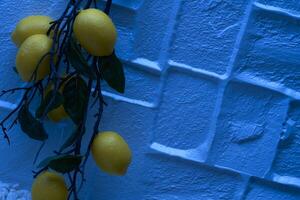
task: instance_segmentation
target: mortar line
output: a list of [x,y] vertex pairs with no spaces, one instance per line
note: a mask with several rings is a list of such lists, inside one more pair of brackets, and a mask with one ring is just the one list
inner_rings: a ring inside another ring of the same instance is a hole
[[182,3],[182,1],[175,1],[172,11],[173,11],[170,16],[169,22],[168,24],[166,33],[162,43],[158,61],[158,63],[162,70],[161,73],[161,79],[159,88],[159,92],[157,100],[157,102],[155,102],[156,107],[159,107],[160,104],[163,96],[163,89],[166,83],[167,74],[168,70],[168,59],[170,52],[169,52],[173,38],[174,33],[178,16]]
[[242,179],[244,180],[244,184],[242,186],[240,193],[239,192],[236,198],[236,200],[245,200],[247,194],[249,189],[249,187],[251,176],[246,175],[242,175]]
[[230,77],[232,76],[234,68],[238,55],[240,51],[243,39],[245,35],[250,18],[251,12],[252,14],[254,0],[250,0],[249,4],[247,6],[245,11],[245,15],[241,22],[241,27],[236,40],[231,57],[230,58],[229,65],[228,65],[226,74]]
[[208,134],[208,138],[205,143],[205,147],[207,148],[203,148],[206,150],[204,158],[204,162],[207,163],[209,158],[209,156],[212,146],[216,133],[218,119],[221,112],[222,105],[223,101],[223,98],[225,93],[225,89],[227,85],[228,81],[226,80],[224,81],[220,81],[218,91],[217,98],[214,111],[212,115],[212,119],[210,124],[209,127]]
[[159,65],[165,69],[167,64],[168,64],[168,58],[170,53],[170,49],[172,42],[174,33],[176,29],[176,26],[178,15],[179,12],[182,4],[182,1],[174,1],[174,2],[171,14],[170,13],[169,24],[168,22],[166,33],[163,39],[161,46],[161,48],[158,60]]
[[[274,156],[273,155],[272,161],[269,167],[265,173],[263,177],[265,179],[267,179],[273,181],[273,180],[274,179],[270,178],[272,167],[276,159],[278,152],[278,148],[280,144],[281,140],[281,135],[283,130],[282,131],[281,129],[280,136],[280,137],[276,144]],[[289,112],[290,104],[292,100],[290,97],[288,100],[288,104],[285,114],[284,119],[284,123],[287,122],[287,121],[289,117]],[[282,129],[283,129],[283,125],[282,124]]]
[[211,154],[212,145],[216,135],[218,119],[221,112],[223,100],[225,92],[225,90],[231,78],[233,69],[238,56],[239,51],[242,43],[243,38],[247,28],[251,13],[253,8],[253,4],[254,0],[251,0],[248,4],[245,11],[245,15],[242,20],[241,23],[242,24],[236,40],[232,54],[226,71],[227,79],[223,80],[221,80],[221,84],[219,85],[219,89],[217,97],[216,107],[213,113],[212,119],[209,128],[209,137],[207,140],[206,144],[207,150],[206,154],[205,161],[206,162],[210,163],[209,156],[210,152]]
[[300,20],[300,14],[292,11],[292,10],[282,8],[274,6],[269,5],[267,4],[263,4],[258,2],[254,2],[254,6],[257,8],[262,10],[266,12],[269,12],[284,16],[286,16],[292,18],[296,20]]
[[[178,15],[182,4],[182,1],[174,1],[174,3],[172,7],[172,12],[170,15],[169,21],[167,27],[166,33],[162,43],[160,53],[159,52],[158,64],[161,69],[161,73],[160,82],[158,90],[158,97],[154,103],[154,108],[157,109],[154,116],[153,123],[154,124],[157,122],[159,107],[161,103],[163,96],[163,89],[166,83],[168,66],[168,58],[170,53],[169,52],[173,38],[174,33]],[[155,135],[153,131],[150,135],[149,146],[149,148],[154,141]]]

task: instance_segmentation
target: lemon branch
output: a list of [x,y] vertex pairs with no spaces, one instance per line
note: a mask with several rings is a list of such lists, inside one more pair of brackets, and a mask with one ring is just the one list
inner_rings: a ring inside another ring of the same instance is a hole
[[[96,101],[97,99],[99,104],[98,111],[95,115],[96,119],[96,121],[93,128],[93,133],[88,145],[87,151],[86,151],[83,162],[81,167],[82,173],[82,181],[79,188],[80,190],[82,186],[84,181],[85,181],[84,174],[85,170],[85,166],[89,157],[91,150],[92,144],[96,136],[99,131],[99,127],[103,112],[105,103],[103,98],[101,86],[101,81],[100,83],[101,76],[97,69],[96,71],[98,72],[97,75],[98,76],[97,83],[94,93],[95,94],[97,94],[97,98],[96,96],[95,99]],[[97,68],[96,64],[95,67],[96,68]]]
[[[16,125],[18,118],[16,117],[13,121],[8,127],[6,125],[5,127],[5,122],[7,122],[14,114],[18,112],[20,108],[26,104],[31,101],[37,90],[38,87],[39,89],[41,85],[41,81],[39,81],[34,84],[34,85],[27,87],[19,87],[6,90],[2,90],[2,94],[1,92],[0,96],[1,97],[7,94],[12,94],[16,92],[17,91],[25,91],[23,96],[17,106],[4,117],[0,122],[0,126],[4,135],[4,137],[7,141],[9,145],[10,143],[10,139],[7,132],[15,125]],[[29,98],[29,102],[28,100]]]
[[[97,77],[96,86],[93,92],[93,96],[95,99],[95,103],[98,99],[99,104],[99,108],[97,114],[95,115],[96,121],[94,127],[93,134],[91,138],[86,152],[84,158],[84,160],[80,167],[77,167],[73,173],[73,177],[68,173],[71,185],[69,188],[69,192],[68,199],[71,199],[72,194],[75,200],[79,199],[78,198],[77,179],[78,174],[81,174],[81,183],[78,190],[80,190],[85,180],[84,172],[86,163],[89,157],[92,144],[93,141],[98,132],[104,105],[105,103],[103,99],[101,87],[101,79],[102,79],[99,67],[97,64],[101,58],[97,57],[94,57],[92,66],[93,66],[95,72]],[[74,153],[74,155],[81,155],[81,149],[82,137],[85,131],[86,113],[85,116],[79,127],[80,131],[80,136],[76,142],[75,148],[71,149],[70,151],[66,152],[67,154]],[[70,24],[65,23],[62,28],[67,27],[65,34],[65,36],[62,41],[62,45],[59,48],[64,50],[66,41],[69,36]],[[111,6],[112,1],[107,1],[105,9],[105,13],[109,13]],[[89,79],[88,90],[88,97],[90,96],[92,87],[92,81],[93,80]],[[67,17],[62,17],[55,23],[57,28],[63,19]],[[89,0],[85,8],[89,8],[93,1]],[[70,63],[67,56],[65,60],[68,66]],[[34,175],[36,176],[48,168],[45,168],[39,172]],[[55,85],[55,91],[59,90],[58,89],[58,84]],[[87,114],[88,107],[88,102],[87,104],[85,109]],[[51,32],[51,28],[56,26],[52,26],[47,33]],[[54,34],[54,38],[57,33],[56,31]],[[52,51],[55,49],[53,44]],[[70,12],[75,14],[74,10]],[[59,57],[59,63],[60,61],[61,57]],[[59,150],[58,152],[60,155],[61,153]],[[72,18],[68,18],[69,21]],[[53,51],[51,56],[53,57]],[[66,11],[64,14],[68,13]],[[87,101],[89,102],[89,97]],[[53,63],[53,60],[50,62]],[[53,70],[53,67],[50,68]],[[65,9],[68,10],[69,8]],[[57,81],[54,82],[57,83]],[[59,54],[60,55],[61,51]]]
[[[81,166],[74,170],[73,177],[70,178],[71,185],[69,189],[69,194],[68,199],[70,199],[73,193],[74,199],[78,200],[78,196],[77,192],[80,191],[85,181],[85,166],[90,154],[92,144],[95,137],[99,131],[99,127],[104,108],[105,103],[103,98],[101,86],[101,76],[99,68],[97,64],[99,59],[100,58],[94,57],[93,61],[93,65],[92,65],[96,73],[97,77],[96,87],[94,88],[93,95],[92,95],[98,103],[99,105],[97,113],[94,115],[96,119],[96,121],[94,125],[92,137],[91,137],[83,160]],[[86,122],[86,114],[83,122],[80,127],[81,133],[82,131],[81,137],[79,137],[74,150],[74,154],[76,155],[80,155],[81,153],[81,149],[82,137],[84,133],[85,130],[84,125]],[[90,78],[88,86],[89,94],[88,96],[90,96],[92,91],[92,81]],[[77,177],[79,173],[81,176],[81,182],[77,190]],[[88,110],[88,105],[87,103],[86,110]]]
[[[85,113],[82,121],[79,128],[80,132],[81,132],[80,136],[76,142],[74,152],[75,155],[80,155],[81,153],[81,148],[82,138],[85,131],[85,127],[87,115],[89,98],[91,93],[92,87],[92,82],[94,82],[90,79],[89,78],[88,85],[88,96],[87,103],[85,109]],[[67,199],[70,199],[73,193],[74,199],[75,200],[79,199],[78,198],[77,189],[77,177],[79,170],[80,172],[79,165],[75,170],[73,174],[72,182],[71,183],[71,189],[69,193],[69,198]]]
[[113,0],[107,0],[107,3],[105,8],[104,11],[108,16],[109,14],[111,9],[112,1]]
[[[13,35],[14,42],[20,47],[17,57],[16,70],[23,80],[29,82],[27,86],[3,90],[0,96],[17,92],[24,92],[20,101],[12,111],[0,121],[0,126],[6,140],[10,143],[8,132],[13,126],[19,123],[23,132],[31,138],[43,142],[35,156],[34,164],[48,139],[48,134],[44,127],[44,122],[47,117],[51,119],[54,113],[59,113],[58,117],[51,120],[58,121],[66,117],[73,121],[75,128],[65,141],[63,145],[50,156],[46,158],[36,166],[37,170],[33,171],[35,179],[32,189],[33,199],[45,199],[39,192],[40,179],[46,176],[54,177],[58,182],[62,182],[63,178],[51,172],[53,170],[67,176],[69,180],[69,187],[63,188],[61,194],[51,193],[53,199],[70,199],[79,200],[79,192],[85,181],[85,167],[88,159],[96,145],[96,154],[102,153],[101,148],[111,144],[98,145],[109,136],[115,141],[115,145],[119,145],[123,154],[120,163],[109,158],[103,161],[93,154],[94,159],[99,167],[108,173],[120,175],[125,173],[131,160],[131,152],[127,144],[118,134],[109,132],[100,137],[99,128],[105,104],[102,92],[102,82],[105,81],[112,89],[124,94],[125,84],[125,77],[122,65],[114,50],[117,35],[115,27],[109,16],[113,0],[107,0],[103,12],[97,9],[96,0],[69,0],[65,9],[58,19],[49,21],[48,17],[30,17],[18,25]],[[87,115],[93,108],[97,105],[91,138],[90,136],[87,147],[83,150],[82,142],[85,138]],[[29,32],[31,36],[24,32],[27,23],[32,23],[32,21],[41,20],[36,23],[36,33]],[[32,102],[36,97],[40,98],[40,104],[37,108]],[[109,162],[115,169],[107,169],[102,162]],[[32,53],[26,49],[37,49],[41,50]],[[6,126],[7,120],[12,120],[11,124]],[[35,108],[35,116],[30,112]],[[121,155],[112,153],[113,157]],[[38,63],[31,67],[31,63]],[[96,20],[90,20],[92,16]],[[119,147],[109,148],[107,149],[115,149]],[[24,53],[29,55],[23,57]],[[18,26],[25,26],[20,28]]]

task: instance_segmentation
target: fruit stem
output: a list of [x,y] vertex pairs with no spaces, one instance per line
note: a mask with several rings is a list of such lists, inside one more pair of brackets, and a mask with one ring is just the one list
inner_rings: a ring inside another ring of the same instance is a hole
[[[85,166],[89,157],[92,145],[94,139],[98,133],[99,132],[99,128],[103,112],[105,103],[103,97],[101,87],[101,82],[99,81],[99,84],[97,81],[97,86],[95,90],[97,90],[98,96],[99,97],[95,97],[98,99],[99,105],[98,111],[95,116],[97,118],[95,124],[94,123],[93,133],[92,137],[90,139],[87,150],[84,157],[84,161],[83,161],[81,169],[82,169],[83,179],[79,188],[79,191],[82,187],[83,181],[84,180],[84,176]],[[100,73],[97,73],[98,78],[96,79],[98,80],[100,80]]]
[[[83,8],[90,8],[94,2],[95,9],[97,6],[96,0],[69,0],[66,8],[58,19],[50,23],[50,27],[46,34],[53,39],[53,43],[50,52],[46,54],[40,59],[38,64],[30,79],[30,83],[25,87],[18,87],[2,91],[0,97],[7,94],[11,94],[15,92],[24,91],[21,99],[5,117],[0,122],[0,130],[2,129],[3,134],[9,145],[10,141],[7,131],[15,125],[19,119],[18,116],[15,118],[12,117],[21,109],[25,106],[29,107],[38,92],[43,100],[44,96],[44,89],[48,86],[51,81],[54,86],[54,93],[58,92],[61,86],[72,77],[76,75],[79,76],[78,71],[70,72],[69,74],[70,62],[66,54],[66,50],[68,46],[69,42],[72,38],[73,30],[73,24],[82,3],[85,2]],[[99,62],[100,57],[91,57],[93,60],[92,66],[97,74],[96,86],[92,93],[93,82],[92,78],[88,80],[88,98],[83,119],[79,127],[81,132],[81,136],[77,140],[72,150],[67,152],[68,154],[81,155],[82,140],[86,128],[87,114],[89,107],[90,96],[94,97],[95,101],[92,105],[98,103],[98,109],[95,115],[95,122],[93,128],[93,132],[89,142],[81,164],[71,173],[67,173],[70,183],[68,199],[79,200],[78,194],[85,180],[85,167],[90,154],[92,143],[98,132],[105,104],[103,97],[101,85],[102,76],[101,78]],[[37,73],[39,66],[46,57],[50,57],[50,73],[47,79],[37,80]],[[42,116],[39,120],[42,122],[47,115],[51,105],[55,98],[54,94],[50,101],[47,105]],[[107,0],[104,11],[108,16],[112,5],[112,0]],[[62,70],[58,69],[62,66],[61,62],[65,63],[67,76],[65,77],[60,75]],[[49,168],[47,166],[34,173],[34,178]],[[34,162],[35,163],[45,143],[44,141],[35,157]],[[77,188],[78,175],[81,175],[81,183]],[[7,121],[12,118],[13,118],[12,123],[8,126],[6,126]],[[87,60],[90,64],[92,61]],[[58,151],[55,153],[62,153]]]
[[112,1],[113,0],[107,0],[106,6],[104,10],[104,11],[108,16],[109,14],[111,9]]

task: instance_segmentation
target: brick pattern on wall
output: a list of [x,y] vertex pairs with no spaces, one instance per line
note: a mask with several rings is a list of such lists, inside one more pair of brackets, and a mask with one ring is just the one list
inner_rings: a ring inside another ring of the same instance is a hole
[[125,177],[113,177],[102,174],[90,160],[89,175],[89,193],[83,195],[85,199],[119,199],[168,200],[187,199],[191,200],[206,199],[263,200],[300,199],[300,91],[300,5],[298,1],[272,0],[197,0],[181,1],[165,0],[161,1],[139,0],[114,0],[112,16],[120,33],[116,51],[124,62],[127,80],[127,92],[122,96],[104,86],[104,94],[109,106],[105,110],[102,126],[102,130],[115,130],[121,133],[133,149],[133,163]]
[[[109,96],[116,101],[124,101],[131,106],[146,107],[145,119],[131,115],[131,124],[137,120],[147,127],[146,135],[147,143],[141,143],[132,168],[123,182],[128,181],[129,177],[139,172],[147,173],[137,180],[129,181],[137,184],[144,193],[138,192],[135,197],[143,199],[286,199],[300,199],[300,193],[300,147],[298,125],[299,107],[299,83],[300,45],[300,9],[298,1],[224,1],[145,1],[134,9],[122,4],[118,15],[125,18],[128,9],[135,13],[132,46],[125,49],[133,49],[132,55],[123,57],[126,62],[126,71],[135,75],[128,75],[128,90],[125,98],[109,91]],[[112,196],[105,192],[100,191],[92,197],[102,194],[106,197],[124,198],[126,187],[122,188],[120,194]],[[132,142],[136,139],[130,137],[131,131],[142,131],[137,127],[128,131],[121,128],[125,137]],[[141,76],[131,69],[146,71]],[[99,182],[103,177],[109,181],[109,177],[100,175]],[[110,120],[111,116],[107,113],[106,117]],[[144,167],[138,171],[139,165]]]

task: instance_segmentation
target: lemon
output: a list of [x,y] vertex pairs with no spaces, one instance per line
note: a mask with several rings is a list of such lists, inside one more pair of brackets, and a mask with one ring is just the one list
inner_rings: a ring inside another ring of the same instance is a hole
[[[45,35],[41,34],[38,34],[31,36],[24,41],[21,46],[18,52],[16,59],[16,68],[18,72],[18,73],[24,81],[30,81],[37,67],[38,67],[36,75],[36,80],[40,80],[42,79],[50,73],[50,55],[45,56],[46,54],[50,52],[52,45],[53,41]],[[42,62],[39,64],[42,58],[43,58]]]
[[107,56],[111,55],[114,49],[115,44],[117,36],[116,29],[111,19],[103,12],[97,9],[91,9],[82,10],[76,17],[74,23],[73,29],[75,36],[79,42],[91,55],[96,56]]
[[[49,112],[48,113],[47,115],[49,119],[55,122],[58,122],[69,117],[69,116],[66,112],[63,106],[64,105],[60,105],[60,106],[54,109]],[[55,86],[51,85],[46,88],[45,95],[47,95],[50,91],[54,89],[54,87]],[[61,88],[60,86],[60,88],[59,93],[62,94],[63,88],[66,83],[66,81]]]
[[18,23],[16,27],[11,36],[13,41],[18,47],[29,37],[36,34],[46,34],[48,30],[50,27],[50,22],[53,21],[50,17],[46,16],[42,16],[38,15],[39,16],[30,16],[23,19]]
[[126,172],[128,167],[131,162],[131,151],[128,145],[120,135],[114,132],[107,131],[109,132],[103,132],[98,134],[95,138],[92,144],[91,151],[94,159],[99,168],[106,172],[110,174],[117,175],[124,175]]
[[67,186],[66,185],[63,177],[55,173],[51,172],[44,172],[39,175],[34,181],[32,187],[32,200],[67,200],[68,194]]

